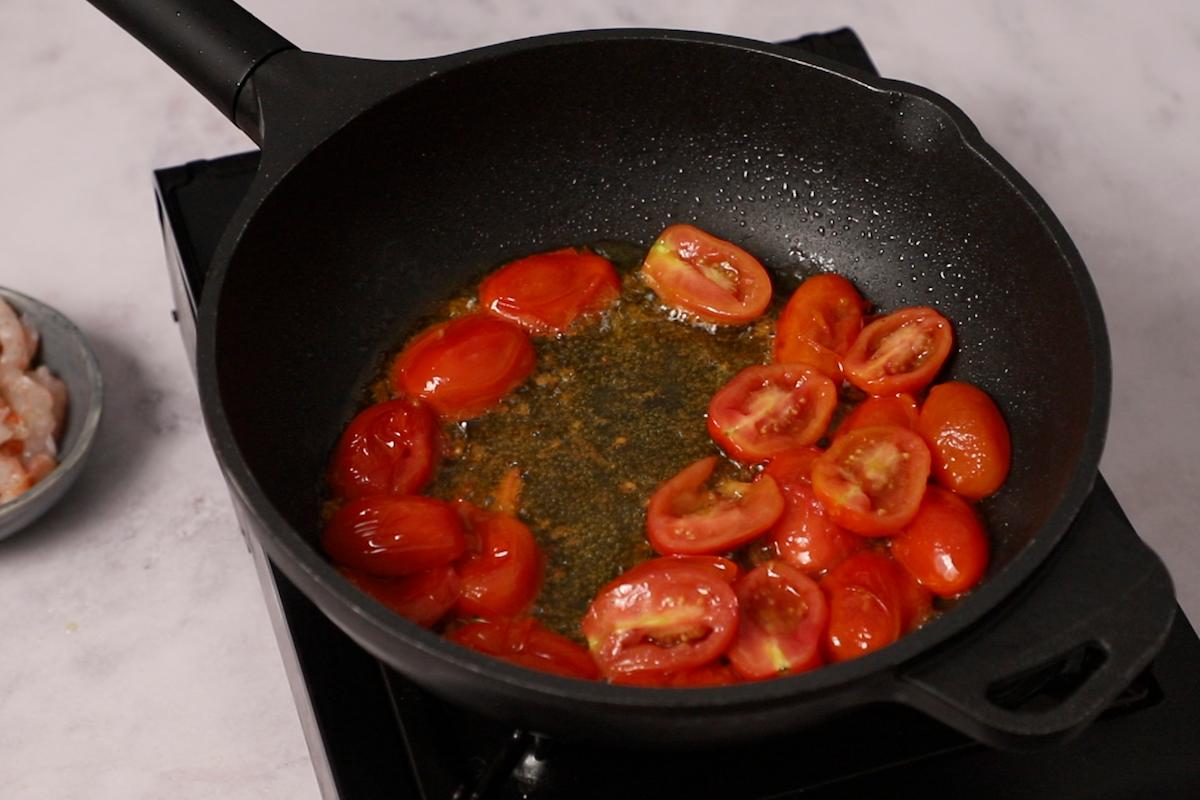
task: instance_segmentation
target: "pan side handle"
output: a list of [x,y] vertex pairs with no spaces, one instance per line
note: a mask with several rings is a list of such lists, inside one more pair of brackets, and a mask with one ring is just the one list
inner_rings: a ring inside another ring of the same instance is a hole
[[1005,749],[1026,749],[1067,739],[1102,713],[1141,674],[1167,638],[1175,613],[1173,585],[1163,563],[1136,535],[1104,481],[1098,476],[1092,493],[1052,557],[1053,576],[1037,575],[1016,601],[940,651],[899,671],[896,698],[980,740]]
[[239,110],[239,98],[251,74],[261,63],[281,51],[295,49],[294,45],[231,0],[90,0],[88,1],[158,56],[254,140],[262,143],[257,114]]

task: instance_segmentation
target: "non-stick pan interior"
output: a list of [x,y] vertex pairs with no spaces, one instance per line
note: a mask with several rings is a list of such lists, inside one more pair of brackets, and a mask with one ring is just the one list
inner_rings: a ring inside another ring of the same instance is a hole
[[1095,353],[1089,289],[1024,195],[962,138],[952,115],[917,95],[876,90],[818,68],[738,47],[666,40],[612,39],[511,51],[439,73],[362,116],[318,149],[282,181],[247,227],[221,291],[216,341],[221,401],[242,455],[271,503],[296,529],[316,540],[324,468],[330,449],[382,360],[436,304],[508,258],[565,245],[609,238],[649,243],[667,223],[688,221],[742,245],[778,274],[837,270],[884,310],[912,304],[933,304],[954,322],[959,345],[946,376],[974,382],[995,397],[1010,425],[1014,441],[1013,475],[985,510],[999,542],[992,570],[1003,568],[1039,530],[1059,503],[1097,422],[1091,402],[1105,355]]

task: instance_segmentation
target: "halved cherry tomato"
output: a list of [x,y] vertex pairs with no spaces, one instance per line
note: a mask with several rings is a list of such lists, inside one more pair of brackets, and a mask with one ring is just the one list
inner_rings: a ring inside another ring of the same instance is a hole
[[884,425],[894,425],[916,431],[918,418],[918,406],[911,394],[901,393],[893,395],[870,397],[855,407],[842,421],[833,435],[835,439],[851,429]]
[[891,562],[897,585],[900,589],[900,602],[903,632],[908,633],[919,627],[933,615],[933,595],[927,588],[923,586],[901,565],[893,559]]
[[930,612],[929,593],[916,584],[903,568],[885,555],[872,551],[863,551],[848,558],[830,572],[819,584],[828,601],[829,621],[825,641],[825,652],[831,661],[839,662],[862,656],[894,642],[904,633],[919,625]]
[[[738,565],[730,559],[712,555],[667,555],[662,557],[673,563],[686,564],[711,570],[714,575],[723,579],[732,584],[738,578],[740,571]],[[622,577],[628,579],[636,577],[640,569],[656,569],[660,559],[656,558],[641,562],[622,573]]]
[[708,408],[707,426],[711,437],[734,458],[749,463],[761,461],[791,449],[812,444],[824,434],[837,403],[837,388],[829,378],[812,368],[798,364],[774,364],[744,368],[713,395]]
[[986,393],[974,386],[960,382],[946,382],[932,387],[921,411],[917,429],[932,450],[932,473],[938,483],[969,499],[978,500],[997,491],[1007,476],[1011,459],[1011,441],[1008,428],[998,408]]
[[709,567],[686,563],[667,558],[658,558],[639,566],[632,576],[624,575],[604,586],[594,599],[583,619],[581,626],[593,657],[605,675],[614,678],[650,673],[671,674],[700,667],[715,661],[727,650],[735,635],[738,622],[738,601],[731,584]]
[[726,552],[750,541],[771,527],[783,512],[783,498],[774,479],[767,475],[760,475],[751,483],[724,480],[714,492],[704,487],[717,465],[717,456],[711,456],[695,462],[661,485],[651,497],[647,510],[647,535],[656,552],[664,554],[700,555]]
[[917,514],[904,530],[891,540],[891,551],[896,560],[922,585],[938,596],[953,597],[971,589],[980,581],[986,569],[989,557],[989,541],[985,530],[974,509],[964,500],[951,492],[932,486],[927,491]]
[[523,667],[557,675],[588,680],[599,679],[600,673],[588,652],[578,644],[546,628],[534,620],[526,618],[479,621],[454,630],[446,638],[461,645]]
[[535,353],[529,337],[520,327],[491,315],[480,313],[457,318],[432,326],[416,336],[400,354],[392,365],[390,381],[395,393],[423,397],[444,420],[457,421],[479,416],[527,378],[535,367]]
[[773,347],[774,361],[781,363],[802,363],[814,367],[835,381],[842,380],[841,356],[847,353],[861,329],[867,304],[850,281],[836,274],[822,274],[807,278],[793,294],[778,319]]
[[341,436],[332,457],[329,473],[329,483],[338,495],[347,499],[373,494],[413,494],[421,491],[432,477],[438,456],[440,433],[435,415],[422,401],[412,398],[399,398],[370,406],[354,417]]
[[729,664],[719,663],[712,663],[707,665],[671,675],[666,685],[679,688],[692,687],[706,687],[732,685],[739,681],[737,674]]
[[823,451],[815,446],[797,448],[781,453],[771,459],[764,468],[765,473],[775,478],[778,483],[800,483],[811,485],[812,464]]
[[784,499],[784,512],[767,535],[767,544],[782,561],[811,575],[823,573],[865,546],[865,539],[837,525],[830,517],[823,504],[817,498],[809,483],[802,482],[779,482]]
[[516,322],[534,335],[549,335],[565,333],[579,317],[602,310],[620,295],[620,280],[611,263],[606,259],[593,253],[565,248],[557,251],[529,256],[507,264],[484,278],[479,287],[479,304],[493,313]]
[[815,447],[805,447],[783,453],[768,462],[763,472],[775,478],[784,497],[784,512],[769,532],[766,543],[778,558],[811,575],[823,573],[866,544],[861,537],[846,530],[834,522],[811,488],[812,464],[823,452]]
[[453,507],[443,501],[421,496],[374,495],[350,500],[330,518],[323,532],[321,542],[324,549],[336,563],[362,570],[377,576],[401,577],[448,564],[463,554],[466,546],[462,522]]
[[727,655],[735,671],[744,678],[757,680],[810,670],[822,664],[821,643],[828,621],[828,609],[822,591],[812,579],[786,563],[775,561],[760,565],[739,580],[735,586],[740,614],[737,636]]
[[770,303],[772,290],[768,274],[758,260],[742,249],[690,225],[677,224],[665,229],[651,247],[644,260],[640,273],[643,279],[666,305],[688,312],[703,321],[720,324],[740,324],[759,318]]
[[424,627],[430,627],[442,619],[455,605],[459,596],[459,583],[457,574],[452,566],[446,565],[399,578],[384,578],[347,567],[339,567],[339,571],[361,590],[395,612]]
[[916,515],[930,471],[930,453],[922,438],[911,430],[895,426],[876,426],[851,430],[835,440],[826,452],[814,461],[812,472],[813,491],[836,523],[856,533],[867,536],[889,535],[903,528]]
[[674,673],[663,673],[649,672],[614,675],[609,680],[612,684],[650,687],[664,687],[683,688],[706,687],[732,685],[740,682],[740,678],[730,665],[721,661],[716,661],[703,666]]
[[530,530],[513,516],[485,511],[463,502],[459,507],[468,526],[468,552],[458,566],[460,581],[460,596],[457,606],[459,615],[485,617],[514,616],[527,608],[539,591],[541,580],[541,553]]
[[844,375],[853,385],[872,395],[889,395],[903,392],[916,393],[931,383],[950,353],[954,341],[950,322],[934,309],[926,307],[911,307],[898,310],[872,322],[863,329],[843,360]]

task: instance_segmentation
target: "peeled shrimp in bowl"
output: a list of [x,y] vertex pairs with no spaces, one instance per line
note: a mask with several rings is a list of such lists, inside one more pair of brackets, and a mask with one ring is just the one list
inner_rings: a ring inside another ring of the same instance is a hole
[[98,428],[102,395],[102,382],[96,360],[80,331],[57,311],[21,294],[0,287],[0,538],[25,525],[57,500],[73,480]]

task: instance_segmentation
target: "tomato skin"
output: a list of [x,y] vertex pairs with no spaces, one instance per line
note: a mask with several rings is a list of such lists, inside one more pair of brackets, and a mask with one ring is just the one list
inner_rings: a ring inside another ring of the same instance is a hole
[[588,652],[576,643],[546,628],[534,619],[504,619],[479,621],[454,630],[446,637],[458,644],[526,668],[566,677],[588,680],[599,680],[600,673]]
[[718,554],[734,549],[752,540],[772,526],[783,512],[783,498],[774,479],[767,475],[759,475],[751,484],[728,482],[724,488],[733,490],[733,496],[726,496],[703,488],[716,467],[717,457],[711,456],[696,461],[662,484],[652,495],[647,508],[647,535],[653,548],[661,554],[697,555]]
[[922,438],[913,431],[896,426],[875,426],[851,430],[833,442],[826,452],[814,461],[812,472],[812,488],[834,522],[849,530],[864,536],[889,535],[901,529],[916,515],[930,471],[930,453]]
[[322,533],[321,544],[334,562],[382,577],[402,577],[451,563],[465,552],[466,544],[463,527],[458,515],[450,505],[436,499],[412,495],[374,495],[350,500],[330,518]]
[[810,446],[793,449],[779,454],[771,459],[764,468],[765,473],[774,477],[781,486],[785,483],[802,483],[811,486],[811,476],[813,461],[824,452],[817,447]]
[[414,494],[420,492],[432,478],[440,448],[441,436],[436,417],[422,401],[412,398],[399,398],[370,406],[355,416],[340,437],[331,460],[328,479],[335,493],[340,497],[348,499],[374,494]]
[[812,444],[824,434],[837,404],[837,388],[831,380],[820,372],[800,364],[773,364],[744,368],[716,392],[710,401],[707,418],[708,431],[715,442],[734,458],[745,463],[756,463],[792,449]]
[[627,685],[648,687],[692,688],[734,685],[742,680],[729,664],[717,661],[702,666],[673,673],[646,672],[615,675],[608,680],[615,685]]
[[784,512],[769,532],[766,543],[779,559],[811,575],[820,575],[866,545],[860,536],[846,530],[834,522],[811,488],[812,465],[823,452],[815,447],[807,447],[784,453],[772,459],[763,471],[775,478],[784,497]]
[[739,677],[730,665],[721,663],[713,663],[690,670],[673,674],[665,685],[678,688],[695,687],[707,687],[733,685],[739,681]]
[[612,264],[606,259],[593,253],[565,248],[556,251],[529,256],[506,264],[485,278],[479,286],[479,302],[482,307],[525,328],[530,334],[543,336],[566,333],[579,318],[600,311],[616,300],[620,293],[620,280]]
[[867,304],[850,281],[836,274],[822,274],[807,278],[795,291],[778,318],[773,346],[773,360],[780,363],[804,363],[820,371],[839,383],[843,376],[841,358],[850,348],[861,329]]
[[917,428],[930,447],[933,459],[933,476],[938,483],[969,499],[979,500],[996,492],[1007,477],[1011,460],[1011,441],[1008,428],[996,404],[985,392],[970,384],[959,382],[946,382],[932,387],[922,409]]
[[622,573],[622,577],[628,580],[637,577],[642,570],[657,570],[662,559],[667,559],[666,563],[691,565],[709,570],[714,575],[732,584],[739,577],[740,569],[735,562],[727,558],[711,555],[667,555],[641,562]]
[[488,618],[514,616],[522,612],[532,603],[541,587],[541,554],[534,537],[528,528],[516,518],[507,514],[491,513],[464,503],[459,508],[468,525],[468,551],[458,565],[461,589],[456,609],[461,616]]
[[833,435],[836,438],[855,428],[869,427],[883,425],[894,425],[916,431],[919,416],[917,403],[911,394],[902,393],[893,395],[869,397],[853,409],[842,421]]
[[823,504],[817,498],[809,483],[798,482],[779,483],[784,497],[785,507],[783,514],[769,532],[767,543],[782,561],[811,575],[818,575],[828,570],[865,546],[864,538],[842,528],[831,519]]
[[772,290],[769,276],[759,261],[741,248],[690,225],[678,224],[667,227],[650,248],[640,270],[641,277],[666,305],[682,310],[705,322],[720,324],[741,324],[759,318],[770,303]]
[[750,680],[758,680],[807,671],[822,665],[821,643],[828,623],[828,610],[825,598],[817,584],[802,572],[785,563],[776,561],[762,564],[741,578],[735,586],[740,616],[737,636],[727,655],[737,675]]
[[624,682],[649,680],[648,675],[667,675],[697,668],[715,661],[726,651],[733,640],[738,626],[738,601],[731,583],[709,567],[658,557],[615,579],[600,590],[584,616],[581,627],[593,657],[606,677]]
[[459,579],[452,565],[445,565],[400,578],[381,578],[362,571],[340,566],[339,571],[359,589],[398,614],[426,628],[432,627],[454,608],[459,596]]
[[503,397],[526,380],[535,367],[535,352],[528,336],[519,326],[486,313],[476,313],[436,324],[418,334],[397,357],[391,369],[390,381],[393,392],[422,398],[446,421],[459,421],[479,416],[495,405]]
[[953,333],[949,321],[934,309],[926,307],[910,307],[897,310],[868,324],[858,336],[843,360],[846,380],[871,395],[890,395],[904,392],[916,393],[931,383],[949,355],[953,345]]
[[929,613],[931,606],[928,592],[921,589],[900,566],[886,555],[868,550],[851,556],[836,567],[819,584],[828,601],[829,619],[825,642],[825,651],[830,661],[841,662],[866,655],[896,641],[901,635],[917,626]]
[[940,597],[951,598],[970,590],[981,580],[988,564],[990,545],[986,532],[974,509],[966,501],[949,491],[932,486],[927,490],[918,513],[905,529],[891,540],[891,551],[895,559],[923,586]]
[[918,582],[900,563],[891,558],[891,563],[895,581],[899,588],[902,631],[907,634],[924,624],[934,613],[932,593]]

